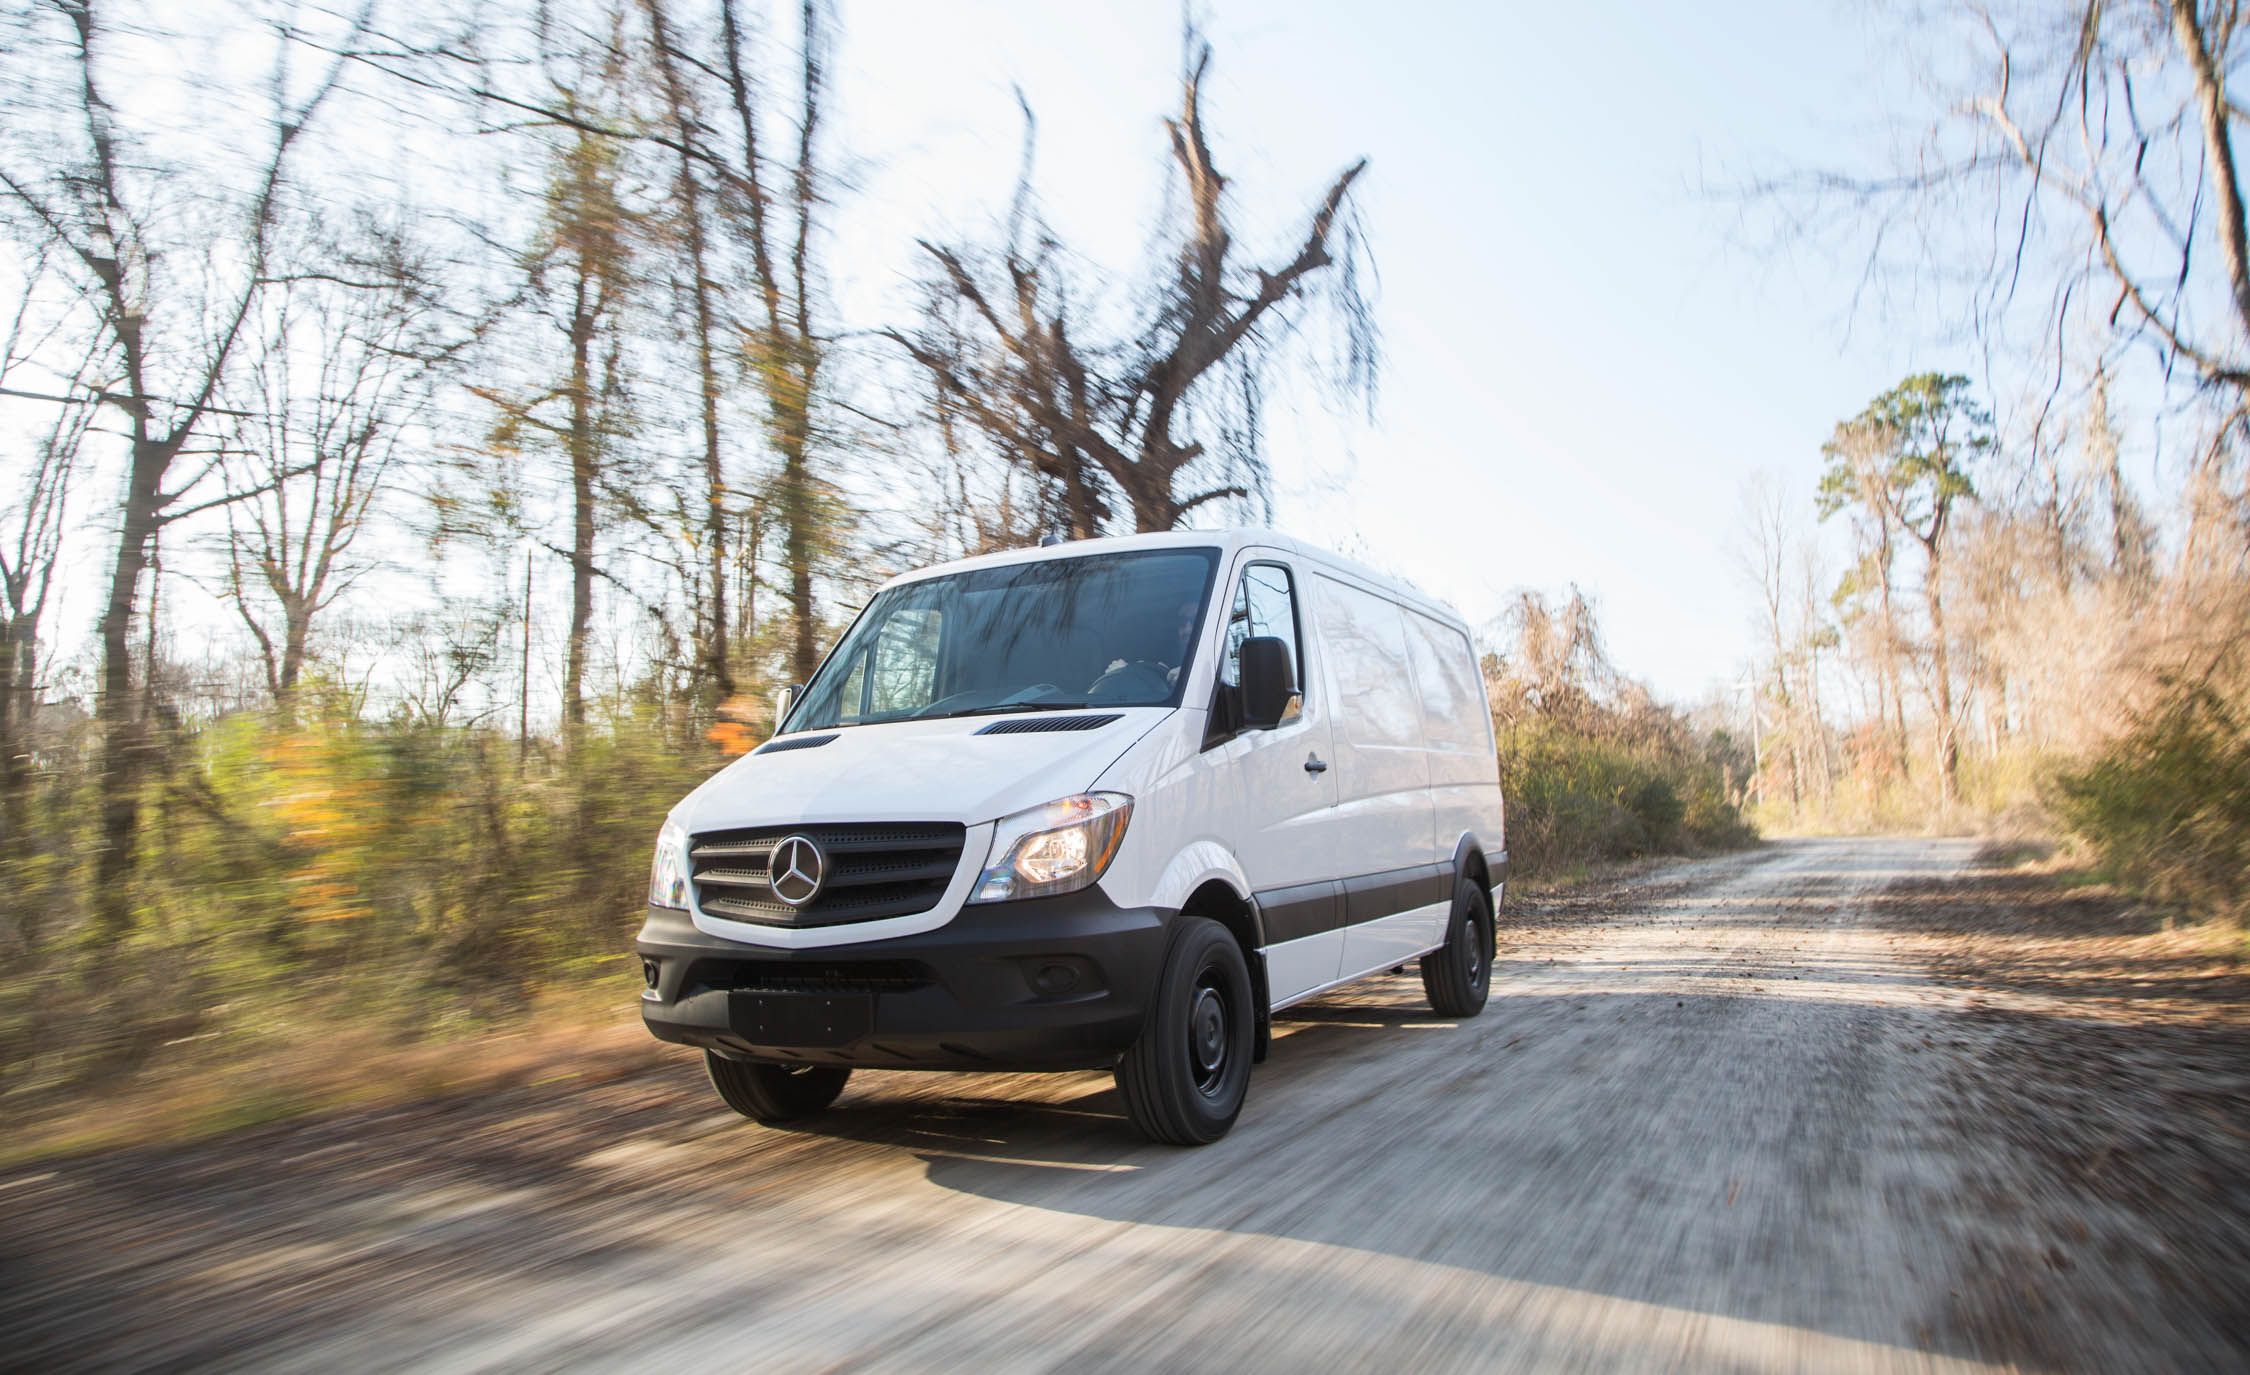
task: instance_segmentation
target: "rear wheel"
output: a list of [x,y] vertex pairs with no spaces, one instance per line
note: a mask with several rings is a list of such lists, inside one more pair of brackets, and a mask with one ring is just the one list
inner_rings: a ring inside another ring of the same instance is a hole
[[1464,878],[1457,884],[1445,946],[1421,959],[1420,966],[1424,989],[1434,1009],[1445,1017],[1465,1018],[1478,1014],[1487,1002],[1495,944],[1494,918],[1487,889],[1472,879]]
[[712,1084],[729,1107],[744,1116],[769,1124],[811,1116],[829,1107],[841,1093],[851,1073],[849,1067],[777,1064],[731,1060],[706,1050],[706,1068]]
[[1246,1097],[1257,1019],[1245,955],[1231,934],[1216,921],[1185,915],[1179,918],[1141,1034],[1116,1067],[1116,1080],[1133,1124],[1152,1140],[1175,1145],[1205,1145],[1227,1134]]

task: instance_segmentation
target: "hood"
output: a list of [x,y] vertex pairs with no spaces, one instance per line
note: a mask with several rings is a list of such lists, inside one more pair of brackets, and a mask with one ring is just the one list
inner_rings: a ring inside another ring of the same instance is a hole
[[[826,745],[747,754],[705,781],[673,810],[670,819],[692,832],[770,825],[858,821],[957,821],[971,825],[1090,788],[1107,767],[1175,708],[1120,707],[1004,716],[983,716],[839,727]],[[1119,718],[1095,729],[980,734],[1000,722],[1034,725],[1048,719],[1112,714]],[[784,741],[831,733],[797,732]]]

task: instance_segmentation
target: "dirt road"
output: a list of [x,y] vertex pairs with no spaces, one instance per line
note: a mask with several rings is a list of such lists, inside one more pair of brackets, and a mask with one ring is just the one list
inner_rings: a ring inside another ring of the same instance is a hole
[[1509,915],[1492,1006],[1465,1024],[1433,1019],[1406,976],[1290,1013],[1233,1135],[1197,1152],[1139,1145],[1105,1077],[860,1076],[830,1118],[805,1131],[760,1130],[721,1111],[692,1062],[570,1094],[537,1089],[266,1131],[170,1155],[115,1156],[0,1177],[0,1365],[346,1369],[1664,1369],[2250,1369],[2250,1043],[2231,1020],[2174,1044],[2123,1023],[2108,1002],[2032,982],[1981,984],[1939,945],[1975,849],[1966,841],[1881,840],[1782,842],[1745,855],[1675,866]]

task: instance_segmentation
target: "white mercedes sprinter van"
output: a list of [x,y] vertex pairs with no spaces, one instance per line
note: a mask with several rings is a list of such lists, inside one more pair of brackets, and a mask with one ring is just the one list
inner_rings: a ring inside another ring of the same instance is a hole
[[1417,958],[1430,1003],[1445,1017],[1474,1016],[1486,1001],[1507,854],[1491,718],[1468,632],[1454,612],[1395,581],[1268,531],[1231,531],[1092,540],[993,555],[914,572],[882,587],[786,711],[777,736],[709,779],[671,811],[658,836],[640,952],[645,1023],[658,1038],[703,1048],[712,1082],[730,1107],[765,1122],[812,1114],[832,1104],[854,1068],[990,1070],[1112,1068],[1135,1125],[1160,1142],[1207,1144],[1230,1129],[1277,1009]]

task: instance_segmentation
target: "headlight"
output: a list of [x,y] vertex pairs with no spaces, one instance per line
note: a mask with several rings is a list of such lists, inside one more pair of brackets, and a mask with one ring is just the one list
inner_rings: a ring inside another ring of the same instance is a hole
[[686,832],[668,821],[660,830],[650,870],[648,901],[652,906],[684,910],[688,908],[688,889],[689,869]]
[[1133,799],[1118,793],[1089,793],[1062,799],[1004,817],[997,823],[990,855],[997,856],[982,873],[970,901],[980,903],[1046,896],[1075,891],[1098,880],[1118,851],[1131,813]]

